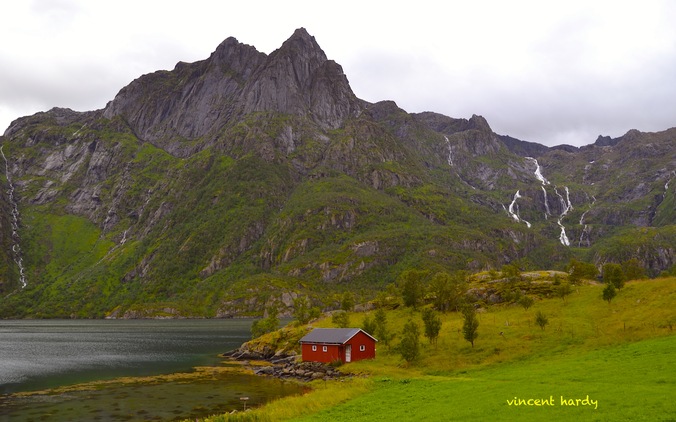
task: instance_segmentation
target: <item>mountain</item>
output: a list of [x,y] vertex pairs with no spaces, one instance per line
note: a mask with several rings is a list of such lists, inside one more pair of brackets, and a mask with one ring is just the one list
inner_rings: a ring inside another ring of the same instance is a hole
[[394,280],[401,271],[414,267],[433,271],[484,270],[515,262],[526,268],[563,268],[573,257],[600,264],[638,258],[652,276],[675,265],[676,180],[676,128],[656,133],[629,132],[619,139],[603,139],[584,147],[549,147],[495,134],[482,116],[456,119],[433,112],[408,113],[391,100],[371,104],[356,97],[341,66],[328,58],[314,38],[301,28],[269,56],[228,37],[205,61],[177,64],[174,69],[143,75],[126,86],[101,110],[81,112],[57,108],[13,121],[0,140],[5,167],[0,195],[0,317],[220,317],[257,314],[273,302],[287,312],[298,295],[308,295],[315,304],[329,309],[348,289],[366,300]]

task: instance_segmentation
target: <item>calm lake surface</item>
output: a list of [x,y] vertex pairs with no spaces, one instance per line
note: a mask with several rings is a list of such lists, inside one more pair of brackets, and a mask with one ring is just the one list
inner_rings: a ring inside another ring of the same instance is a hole
[[207,380],[144,383],[136,385],[120,384],[107,384],[93,391],[72,392],[61,394],[38,394],[25,396],[13,393],[46,389],[92,381],[109,380],[125,376],[144,376],[192,371],[195,366],[223,366],[218,354],[237,347],[250,338],[251,319],[229,320],[38,320],[0,321],[0,421],[15,421],[45,420],[56,421],[99,420],[176,420],[207,415],[242,408],[240,397],[249,396],[248,406],[256,406],[276,397],[301,393],[302,387],[267,378],[231,373],[216,373]]

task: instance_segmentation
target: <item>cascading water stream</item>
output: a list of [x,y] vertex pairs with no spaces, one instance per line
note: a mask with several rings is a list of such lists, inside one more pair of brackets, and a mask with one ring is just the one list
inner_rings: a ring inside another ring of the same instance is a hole
[[590,238],[589,240],[590,231],[589,227],[585,222],[584,224],[584,219],[586,215],[591,209],[594,205],[596,201],[596,200],[595,196],[592,196],[593,201],[592,202],[589,209],[584,212],[581,216],[580,219],[579,224],[584,226],[580,236],[580,238],[578,242],[578,246],[581,247],[584,240],[585,236],[587,237],[587,246],[590,246]]
[[523,221],[527,226],[529,229],[532,225],[527,221],[522,219],[518,216],[517,212],[514,211],[516,204],[517,199],[521,198],[520,192],[518,189],[514,196],[512,201],[507,209],[506,209],[508,213],[515,221],[519,222]]
[[526,159],[531,161],[535,164],[536,168],[534,174],[536,179],[540,181],[542,185],[542,189],[544,197],[545,215],[545,219],[548,219],[549,215],[551,215],[550,210],[548,204],[547,196],[547,192],[545,186],[551,183],[543,176],[541,172],[541,168],[536,158],[530,157],[525,157]]
[[449,165],[449,166],[453,166],[452,154],[452,150],[450,140],[449,141],[448,137],[444,136],[448,149],[448,154],[447,161]]
[[561,201],[561,205],[563,210],[558,219],[557,223],[561,229],[561,232],[559,238],[560,242],[565,246],[570,246],[570,242],[566,234],[565,228],[562,223],[563,218],[573,209],[569,196],[569,191],[568,187],[564,187],[566,192],[566,198],[565,200],[555,187],[555,192]]
[[527,159],[533,161],[536,166],[536,169],[534,173],[536,178],[543,184],[541,185],[547,185],[551,183],[542,175],[541,170],[541,169],[538,162],[536,158],[530,157],[524,157]]
[[25,288],[27,284],[25,273],[25,269],[23,265],[23,259],[20,244],[20,238],[18,233],[19,229],[19,217],[20,217],[17,203],[14,197],[14,187],[10,176],[9,165],[3,150],[4,145],[0,147],[0,153],[5,163],[5,175],[9,187],[7,194],[11,210],[11,217],[12,239],[13,243],[12,247],[12,251],[14,255],[14,260],[19,269],[21,288]]

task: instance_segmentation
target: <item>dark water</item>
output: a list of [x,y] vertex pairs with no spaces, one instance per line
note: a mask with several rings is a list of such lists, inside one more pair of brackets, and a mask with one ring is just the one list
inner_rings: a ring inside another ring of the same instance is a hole
[[216,371],[205,379],[178,379],[128,384],[110,383],[86,390],[55,394],[36,394],[25,396],[11,394],[126,376],[143,376],[181,372],[190,373],[195,366],[222,366],[217,354],[237,347],[250,337],[251,320],[152,320],[148,321],[88,320],[45,320],[0,321],[0,422],[40,420],[59,421],[178,420],[243,408],[240,397],[248,396],[247,406],[255,406],[277,397],[302,392],[300,387],[261,377]]

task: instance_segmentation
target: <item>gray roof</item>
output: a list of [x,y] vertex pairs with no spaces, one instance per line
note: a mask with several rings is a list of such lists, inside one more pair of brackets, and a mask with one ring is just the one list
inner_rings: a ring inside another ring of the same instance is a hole
[[376,341],[376,339],[364,331],[358,328],[316,328],[298,341],[304,343],[316,343],[339,344],[343,344],[350,340],[354,336],[361,331]]

